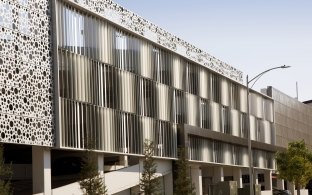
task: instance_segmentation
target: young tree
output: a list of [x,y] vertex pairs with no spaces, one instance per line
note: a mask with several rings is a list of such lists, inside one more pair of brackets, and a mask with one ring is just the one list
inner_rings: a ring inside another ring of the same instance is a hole
[[11,182],[10,182],[12,175],[12,173],[11,166],[5,165],[4,159],[3,156],[3,146],[4,145],[0,144],[0,194],[3,195],[11,195],[13,192],[11,186]]
[[290,142],[286,151],[276,153],[275,157],[277,165],[277,169],[280,178],[294,183],[297,189],[297,195],[300,195],[300,188],[305,186],[312,178],[312,154],[306,146],[305,142],[303,140],[301,141]]
[[192,182],[190,177],[189,164],[187,159],[186,158],[185,148],[183,147],[178,149],[178,159],[176,162],[176,166],[175,173],[177,178],[175,179],[174,183],[175,187],[174,194],[177,195],[194,195],[195,193],[194,185],[192,185]]
[[97,157],[96,153],[91,150],[91,145],[88,145],[88,149],[89,148],[86,152],[85,158],[86,158],[84,163],[82,164],[80,176],[81,180],[79,183],[80,185],[80,189],[83,190],[83,194],[86,195],[103,195],[107,193],[107,190],[103,179],[99,174],[98,172]]
[[144,146],[144,153],[143,168],[142,177],[140,180],[140,186],[141,190],[143,190],[145,195],[154,195],[159,193],[160,180],[158,179],[156,175],[157,166],[155,162],[154,161],[153,155],[154,153],[154,144],[152,141],[146,140],[145,139]]

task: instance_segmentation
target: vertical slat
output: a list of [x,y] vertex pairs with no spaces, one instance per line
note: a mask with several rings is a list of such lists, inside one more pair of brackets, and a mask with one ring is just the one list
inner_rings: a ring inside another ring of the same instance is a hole
[[77,148],[81,148],[81,142],[80,144],[81,136],[81,127],[82,123],[81,118],[82,118],[81,116],[82,114],[81,105],[79,102],[77,105],[77,125],[78,123],[77,128]]

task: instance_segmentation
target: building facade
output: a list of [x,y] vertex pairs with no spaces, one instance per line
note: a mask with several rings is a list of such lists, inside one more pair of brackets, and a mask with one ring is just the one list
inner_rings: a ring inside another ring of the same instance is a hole
[[273,87],[269,87],[262,91],[274,99],[275,120],[276,134],[276,143],[278,146],[286,148],[289,142],[299,140],[304,140],[308,147],[312,149],[312,136],[311,131],[312,127],[312,123],[310,119],[312,116],[312,107],[304,103],[298,101],[297,99],[293,98]]
[[[312,121],[310,120],[312,116],[312,112],[311,101],[301,102],[294,98],[286,94],[271,86],[261,90],[265,94],[271,97],[274,101],[275,126],[276,138],[276,147],[287,148],[289,142],[298,141],[303,140],[306,144],[310,150],[312,147],[311,137],[312,135],[311,131],[312,125]],[[289,189],[294,195],[294,186],[288,182],[279,180],[276,180],[274,185],[280,188]],[[308,190],[310,194],[312,190],[310,181],[306,188],[307,190],[302,190],[302,193],[307,193]]]
[[[249,184],[248,168],[249,164],[247,144],[249,129],[251,133],[254,174],[255,181],[262,184],[263,194],[271,193],[272,187],[271,175],[275,168],[274,154],[279,146],[285,147],[280,137],[276,135],[274,121],[277,116],[274,111],[275,106],[271,97],[254,91],[250,92],[250,116],[247,115],[247,91],[242,82],[242,73],[238,70],[171,34],[111,1],[81,0],[57,0],[53,1],[19,0],[0,0],[0,65],[1,79],[0,141],[8,148],[9,159],[21,160],[10,157],[12,152],[23,148],[33,161],[20,163],[16,168],[24,169],[25,175],[15,174],[14,178],[32,179],[32,193],[57,194],[81,194],[78,184],[72,181],[60,186],[60,176],[73,167],[66,170],[67,162],[76,163],[75,159],[83,159],[83,151],[91,147],[98,155],[99,170],[105,179],[109,194],[129,194],[138,191],[139,177],[142,166],[143,142],[147,139],[155,143],[158,173],[163,182],[162,188],[164,194],[172,194],[173,190],[172,162],[177,159],[177,147],[186,146],[191,166],[192,181],[195,185],[197,194],[211,194],[211,186],[221,181],[236,180],[240,188]],[[69,172],[65,178],[77,179],[76,172]],[[249,116],[250,126],[246,125]]]

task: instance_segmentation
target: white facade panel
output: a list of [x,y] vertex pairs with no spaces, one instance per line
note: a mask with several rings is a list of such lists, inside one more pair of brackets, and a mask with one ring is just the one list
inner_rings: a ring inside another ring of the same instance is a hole
[[240,89],[239,87],[240,104],[240,111],[246,113],[247,113],[247,90],[245,88],[241,87]]
[[250,113],[255,116],[259,118],[263,118],[263,99],[260,95],[252,93],[250,93]]
[[221,126],[220,128],[221,121],[220,115],[221,109],[220,105],[214,102],[211,102],[211,109],[212,125],[211,130],[220,132],[221,128]]
[[158,104],[157,111],[158,117],[159,119],[169,121],[170,119],[170,100],[169,87],[165,85],[158,83],[157,86],[157,96]]
[[187,124],[194,126],[198,126],[199,124],[199,98],[197,96],[190,94],[186,94],[187,104],[187,113],[186,111],[187,119]]
[[229,106],[230,101],[229,86],[228,80],[224,78],[222,78],[221,81],[221,103],[222,105]]
[[202,68],[200,68],[199,71],[199,96],[203,97],[204,98],[209,99],[209,90],[210,82],[209,73],[206,69]]
[[151,61],[152,55],[152,45],[145,41],[142,41],[140,51],[141,51],[139,67],[139,71],[142,76],[153,79],[153,69]]
[[185,69],[185,64],[183,64],[183,60],[182,60],[176,56],[173,56],[173,60],[172,70],[171,75],[172,73],[172,84],[174,87],[182,90],[183,88],[183,84],[185,81],[184,75]]
[[232,109],[231,112],[231,123],[232,131],[232,135],[236,136],[240,136],[240,115],[239,111]]

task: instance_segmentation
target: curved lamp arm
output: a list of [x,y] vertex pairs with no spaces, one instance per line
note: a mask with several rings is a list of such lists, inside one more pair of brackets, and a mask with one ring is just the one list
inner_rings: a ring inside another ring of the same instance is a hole
[[270,71],[275,69],[279,69],[282,68],[280,69],[289,68],[292,66],[288,66],[284,65],[282,66],[274,67],[264,71],[260,73],[251,79],[252,80],[247,81],[247,85],[254,81],[255,81],[251,87],[252,88],[253,86],[261,76]]

